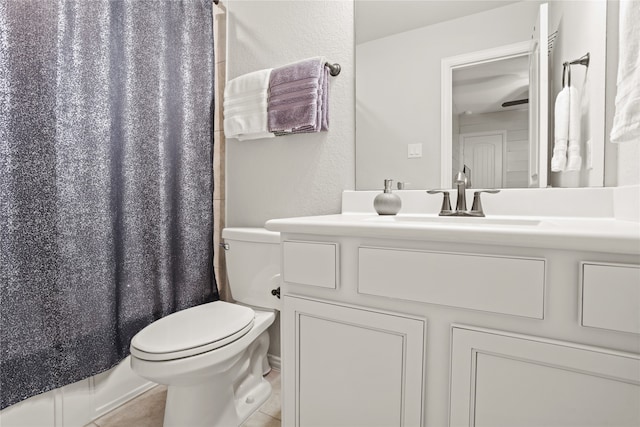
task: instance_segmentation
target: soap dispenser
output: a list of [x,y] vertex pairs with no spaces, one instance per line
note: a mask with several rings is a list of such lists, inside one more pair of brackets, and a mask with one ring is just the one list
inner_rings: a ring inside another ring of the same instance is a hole
[[392,193],[392,189],[393,179],[384,179],[384,192],[376,196],[374,200],[374,207],[376,211],[379,215],[395,215],[400,211],[401,207],[401,198],[396,194]]

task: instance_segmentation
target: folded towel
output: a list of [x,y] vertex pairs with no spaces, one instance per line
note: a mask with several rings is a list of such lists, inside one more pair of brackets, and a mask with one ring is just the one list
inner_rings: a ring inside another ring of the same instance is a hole
[[619,40],[619,56],[617,80],[617,91],[615,101],[615,112],[611,134],[611,142],[640,141],[640,54],[640,24],[640,2],[632,0],[620,0]]
[[553,155],[551,161],[551,171],[555,172],[570,171],[576,171],[581,169],[582,159],[580,154],[581,140],[581,99],[580,92],[574,87],[566,87],[561,90],[556,99],[554,113],[554,142]]
[[225,84],[224,101],[224,130],[226,138],[236,138],[244,140],[274,137],[273,133],[268,131],[267,109],[268,105],[268,91],[271,69],[265,69],[243,75],[229,81]]
[[569,127],[567,157],[566,171],[579,171],[582,165],[581,148],[581,118],[582,114],[581,101],[581,93],[576,87],[570,87]]
[[298,62],[274,69],[271,74],[269,86],[268,117],[268,130],[279,135],[312,132],[317,132],[328,129],[328,85],[329,73],[325,66],[325,58],[317,57]]
[[551,161],[551,171],[558,172],[565,170],[567,157],[566,154],[569,135],[569,121],[570,99],[570,88],[565,86],[559,93],[556,99],[554,113],[554,142],[553,155]]
[[269,85],[269,80],[272,69],[264,69],[242,75],[225,83],[225,96],[238,97],[254,94],[258,94],[268,89]]

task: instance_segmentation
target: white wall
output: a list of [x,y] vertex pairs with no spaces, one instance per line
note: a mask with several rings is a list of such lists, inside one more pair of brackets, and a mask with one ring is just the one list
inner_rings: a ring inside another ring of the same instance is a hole
[[[607,4],[606,0],[591,0],[589,1],[550,1],[549,6],[549,23],[550,33],[557,29],[558,35],[552,53],[550,82],[552,89],[550,99],[551,111],[562,86],[562,78],[563,62],[578,59],[589,51],[591,55],[589,67],[572,65],[572,85],[582,93],[582,125],[581,129],[583,168],[580,172],[551,172],[549,182],[553,187],[602,186],[604,181],[604,153],[605,139],[609,139],[605,132],[605,109],[606,53],[606,24]],[[587,141],[591,142],[592,169],[587,168]],[[553,143],[551,140],[549,152],[552,153]]]
[[640,141],[620,143],[618,147],[618,176],[617,181],[619,186],[635,185],[640,184]]
[[[442,58],[524,41],[530,39],[538,11],[539,1],[526,1],[512,4],[477,14],[421,28],[361,44],[356,47],[358,76],[356,84],[357,99],[356,108],[358,131],[356,182],[358,189],[380,189],[384,178],[391,178],[412,183],[409,188],[431,188],[440,186],[440,70]],[[407,159],[407,147],[408,143],[423,143],[423,158]]]
[[341,208],[341,191],[355,187],[354,167],[355,163],[354,132],[354,41],[352,1],[323,1],[301,0],[276,1],[228,0],[228,21],[227,80],[258,69],[275,67],[313,56],[324,56],[331,62],[338,62],[342,67],[341,75],[330,79],[330,123],[328,132],[287,136],[253,141],[227,140],[226,151],[227,213],[226,226],[262,226],[267,219],[284,217],[338,213]]

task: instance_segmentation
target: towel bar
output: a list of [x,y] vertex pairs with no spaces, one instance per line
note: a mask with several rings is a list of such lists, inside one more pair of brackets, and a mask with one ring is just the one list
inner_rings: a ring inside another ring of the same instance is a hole
[[590,60],[590,53],[586,53],[585,55],[578,59],[571,61],[564,62],[563,65],[562,88],[566,87],[565,84],[565,74],[568,76],[566,81],[568,86],[571,86],[571,65],[582,65],[588,67]]
[[586,53],[585,55],[578,59],[573,61],[569,62],[570,65],[574,65],[577,64],[582,65],[587,67],[589,66],[590,58],[590,53]]
[[325,66],[329,68],[331,77],[332,76],[336,76],[340,74],[341,70],[341,66],[338,64],[337,63],[331,64],[327,62],[326,61]]

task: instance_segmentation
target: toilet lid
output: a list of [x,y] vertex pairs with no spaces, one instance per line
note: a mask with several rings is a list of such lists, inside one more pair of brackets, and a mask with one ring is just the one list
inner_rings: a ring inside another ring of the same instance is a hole
[[133,337],[130,350],[133,356],[146,360],[169,360],[191,356],[209,351],[223,346],[238,339],[248,332],[253,325],[255,313],[251,308],[221,301],[216,301],[176,312],[154,322],[146,327]]

